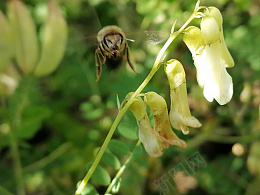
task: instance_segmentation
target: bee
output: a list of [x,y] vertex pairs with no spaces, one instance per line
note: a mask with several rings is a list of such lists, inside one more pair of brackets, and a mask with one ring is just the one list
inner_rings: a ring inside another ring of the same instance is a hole
[[129,48],[127,42],[131,39],[127,39],[122,29],[117,26],[113,25],[111,25],[103,28],[99,31],[97,35],[98,47],[95,52],[95,58],[97,69],[97,78],[95,82],[97,83],[101,75],[102,69],[102,65],[106,63],[106,61],[109,66],[110,64],[110,69],[116,68],[121,62],[123,58],[125,62],[127,62],[131,69],[137,74],[138,74],[135,70],[133,65],[130,60],[129,55]]

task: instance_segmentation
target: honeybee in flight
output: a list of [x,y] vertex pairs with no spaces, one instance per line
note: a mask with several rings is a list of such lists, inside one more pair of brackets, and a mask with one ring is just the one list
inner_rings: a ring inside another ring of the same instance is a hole
[[124,59],[135,73],[138,74],[135,70],[134,67],[129,58],[129,48],[127,42],[130,39],[127,39],[122,29],[117,26],[113,25],[109,26],[107,26],[103,28],[98,32],[97,39],[99,45],[95,52],[95,58],[97,69],[97,78],[95,82],[97,83],[101,75],[102,69],[102,65],[106,63],[107,61],[110,65],[111,69],[115,68],[121,63],[122,59]]

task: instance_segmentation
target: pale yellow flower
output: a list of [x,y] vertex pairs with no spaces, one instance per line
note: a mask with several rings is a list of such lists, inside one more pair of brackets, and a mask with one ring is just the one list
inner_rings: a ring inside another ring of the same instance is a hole
[[230,67],[234,66],[234,62],[230,54],[227,49],[223,36],[222,23],[222,17],[219,11],[215,7],[211,7],[205,12],[205,16],[202,17],[201,25],[201,29],[193,26],[187,28],[183,36],[183,40],[188,47],[191,52],[193,57],[194,63],[197,69],[197,79],[199,84],[203,89],[203,93],[206,99],[211,102],[215,99],[221,106],[227,103],[231,100],[233,93],[233,86],[232,79],[226,70],[226,67]]
[[[162,155],[163,153],[161,144],[157,137],[154,130],[151,126],[147,115],[146,108],[147,107],[143,100],[139,97],[130,105],[129,109],[133,114],[136,118],[139,129],[139,138],[141,142],[142,142],[145,149],[148,154],[153,157],[158,157]],[[129,99],[133,94],[133,92],[131,92],[127,94],[126,99]]]
[[170,85],[171,107],[169,115],[170,120],[172,127],[178,130],[182,130],[183,133],[186,134],[190,131],[189,130],[188,126],[195,128],[197,128],[201,126],[201,124],[195,117],[191,116],[187,96],[185,73],[183,68],[180,62],[176,60],[172,60],[168,61],[165,67],[165,72],[167,76]]

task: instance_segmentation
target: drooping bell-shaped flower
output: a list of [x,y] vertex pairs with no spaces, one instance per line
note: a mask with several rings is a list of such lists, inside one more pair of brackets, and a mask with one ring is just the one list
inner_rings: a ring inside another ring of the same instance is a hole
[[186,134],[189,132],[189,127],[197,128],[201,126],[201,124],[195,117],[191,116],[187,96],[185,73],[185,72],[180,62],[176,60],[169,60],[165,66],[165,72],[167,76],[170,85],[171,107],[169,115],[170,120],[172,127],[178,130],[182,130],[183,133]]
[[152,111],[155,123],[154,126],[155,133],[157,134],[158,138],[161,142],[163,144],[163,148],[168,148],[170,143],[171,146],[172,145],[176,145],[182,147],[186,147],[186,142],[178,138],[176,134],[173,131],[171,127],[169,119],[167,106],[166,102],[163,97],[154,92],[149,92],[145,94],[145,102],[150,109]]
[[205,14],[202,18],[201,25],[201,29],[193,26],[187,28],[183,36],[183,40],[188,47],[191,52],[193,57],[194,63],[197,69],[197,78],[199,85],[203,88],[203,92],[206,99],[210,102],[212,102],[214,98],[220,105],[224,105],[231,100],[233,93],[233,85],[231,77],[226,70],[226,67],[230,67],[234,66],[234,62],[230,54],[227,49],[226,45],[224,41],[222,27],[222,18],[220,13],[217,9],[212,7],[207,10]]
[[[163,152],[161,150],[163,149],[161,143],[158,139],[153,128],[151,126],[147,115],[146,108],[147,107],[143,100],[139,97],[130,105],[129,109],[133,114],[135,116],[139,129],[139,138],[141,142],[142,142],[145,149],[148,154],[153,157],[157,157],[162,156]],[[126,99],[129,99],[133,94],[133,92],[131,92],[127,94]]]

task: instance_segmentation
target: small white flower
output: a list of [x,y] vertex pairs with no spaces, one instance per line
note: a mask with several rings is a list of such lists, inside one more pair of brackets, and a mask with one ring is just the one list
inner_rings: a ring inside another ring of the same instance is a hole
[[[199,85],[203,88],[203,92],[206,99],[211,102],[215,99],[221,106],[227,103],[231,100],[233,93],[233,85],[231,77],[226,70],[226,67],[230,67],[234,66],[234,62],[230,54],[227,49],[223,36],[222,25],[222,18],[220,12],[215,8],[209,8],[205,15],[202,19],[201,25],[201,29],[193,26],[187,28],[183,36],[183,40],[188,47],[191,52],[193,57],[194,63],[197,69],[197,78]],[[212,15],[211,17],[210,12]]]

